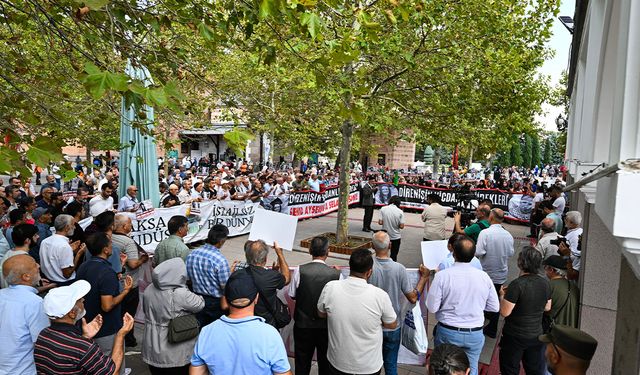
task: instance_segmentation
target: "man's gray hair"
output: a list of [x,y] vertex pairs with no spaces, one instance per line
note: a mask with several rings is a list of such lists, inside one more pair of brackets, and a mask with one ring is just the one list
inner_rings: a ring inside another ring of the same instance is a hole
[[127,224],[128,224],[130,218],[129,216],[125,214],[120,213],[115,215],[114,222],[114,229],[116,229],[121,228]]
[[372,238],[372,244],[375,251],[384,250],[390,249],[389,248],[390,242],[390,238],[388,234],[380,231],[375,233]]
[[541,221],[540,227],[543,233],[551,233],[555,231],[555,223],[553,219],[549,218],[546,218]]
[[562,277],[566,277],[567,273],[567,271],[562,269],[557,268],[549,266],[555,273]]
[[568,213],[567,211],[566,217],[568,221],[578,226],[580,226],[582,221],[582,216],[580,212],[578,211],[569,211]]
[[266,264],[269,248],[267,244],[262,240],[257,240],[255,241],[247,241],[244,247],[245,255],[247,263],[252,265],[259,266]]
[[73,223],[74,219],[71,215],[63,214],[59,214],[56,218],[54,222],[54,227],[55,229],[59,234],[64,231],[65,228]]

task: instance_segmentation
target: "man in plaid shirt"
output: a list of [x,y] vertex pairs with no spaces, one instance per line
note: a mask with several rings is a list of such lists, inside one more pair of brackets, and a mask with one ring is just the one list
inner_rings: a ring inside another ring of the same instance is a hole
[[192,288],[193,292],[202,296],[205,301],[205,308],[196,315],[202,327],[218,319],[223,315],[223,311],[221,307],[220,300],[224,292],[224,287],[231,273],[228,262],[225,257],[221,254],[220,249],[223,245],[228,237],[229,231],[227,227],[218,223],[212,227],[209,232],[206,243],[193,251],[187,256],[186,263],[188,276],[192,283]]

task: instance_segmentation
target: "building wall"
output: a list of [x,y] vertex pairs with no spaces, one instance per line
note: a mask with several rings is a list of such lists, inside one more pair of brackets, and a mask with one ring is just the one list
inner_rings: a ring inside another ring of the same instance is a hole
[[588,4],[586,18],[575,22],[584,26],[580,35],[580,47],[572,47],[578,57],[571,95],[566,159],[572,181],[581,180],[583,173],[604,162],[606,166],[619,165],[621,170],[579,189],[578,195],[573,194],[572,208],[583,212],[585,233],[582,250],[580,328],[594,336],[600,343],[592,362],[589,374],[638,374],[640,366],[640,229],[637,218],[637,209],[640,205],[640,175],[634,167],[621,162],[640,157],[640,42],[640,0],[578,0],[578,4]]
[[385,165],[392,169],[406,169],[414,163],[415,159],[415,152],[416,146],[414,142],[409,142],[402,140],[398,140],[394,145],[390,144],[386,138],[379,137],[381,138],[375,138],[371,141],[374,145],[372,152],[370,155],[370,161],[369,165],[376,165],[380,154],[385,155]]
[[637,278],[627,260],[623,259],[621,264],[620,277],[620,287],[617,300],[625,302],[619,304],[615,331],[616,343],[613,354],[613,368],[611,373],[617,375],[640,374],[640,328],[638,322],[640,319],[640,300],[639,296],[640,286],[640,280]]

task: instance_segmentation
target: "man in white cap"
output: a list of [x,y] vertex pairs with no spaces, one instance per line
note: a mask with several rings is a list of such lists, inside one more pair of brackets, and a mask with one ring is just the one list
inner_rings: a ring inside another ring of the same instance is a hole
[[[80,374],[109,375],[116,374],[120,371],[124,356],[123,343],[125,335],[133,328],[134,320],[129,314],[124,315],[124,324],[114,339],[113,350],[110,357],[103,354],[97,344],[92,339],[102,326],[102,318],[99,314],[90,324],[85,321],[84,297],[92,288],[86,280],[79,280],[68,286],[56,288],[50,291],[44,299],[44,311],[51,320],[51,326],[41,332],[35,344],[34,355],[36,367],[38,374]],[[75,324],[82,319],[82,332]]]

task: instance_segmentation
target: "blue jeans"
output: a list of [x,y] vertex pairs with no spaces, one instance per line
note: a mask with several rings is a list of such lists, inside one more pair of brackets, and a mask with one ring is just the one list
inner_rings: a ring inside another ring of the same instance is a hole
[[397,370],[398,354],[401,341],[401,329],[397,329],[392,331],[383,331],[383,357],[384,363],[385,375],[397,375]]
[[470,375],[477,375],[479,358],[484,345],[485,339],[482,329],[472,332],[461,332],[449,329],[437,324],[437,326],[434,343],[437,346],[445,343],[455,345],[463,349],[465,352],[469,360],[471,369]]

